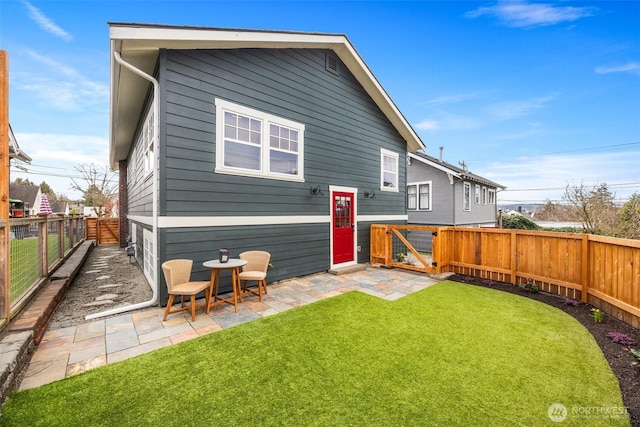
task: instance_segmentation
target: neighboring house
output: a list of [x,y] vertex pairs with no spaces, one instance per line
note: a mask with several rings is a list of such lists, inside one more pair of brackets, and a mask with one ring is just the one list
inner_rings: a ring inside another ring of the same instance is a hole
[[10,184],[9,191],[10,199],[22,201],[25,205],[25,210],[26,214],[25,217],[29,217],[36,216],[40,211],[40,207],[42,194],[40,187],[36,185],[14,184]]
[[25,153],[21,150],[16,139],[12,129],[9,124],[9,156],[10,160],[14,159],[21,162],[30,163],[32,159]]
[[410,224],[444,226],[493,227],[497,226],[498,217],[497,202],[497,192],[506,188],[506,187],[474,174],[463,168],[454,166],[440,159],[418,152],[413,152],[408,155],[407,178],[407,211]]
[[168,299],[160,264],[169,259],[186,258],[194,260],[193,280],[207,280],[211,273],[201,265],[206,260],[217,259],[219,248],[228,248],[232,257],[252,248],[272,253],[268,282],[368,262],[370,224],[380,222],[406,224],[406,154],[425,147],[345,35],[110,23],[111,53],[111,112],[110,163],[120,171],[120,216],[128,219],[123,228],[136,244],[136,255],[149,281],[160,293],[161,305]]

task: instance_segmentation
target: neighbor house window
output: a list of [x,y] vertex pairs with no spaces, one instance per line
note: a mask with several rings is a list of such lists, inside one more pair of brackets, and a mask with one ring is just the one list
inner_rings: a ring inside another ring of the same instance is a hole
[[216,172],[284,180],[303,181],[303,142],[305,125],[263,112],[221,100],[216,98]]
[[480,193],[481,193],[480,189],[480,185],[475,184],[475,194],[474,201],[475,199],[475,204],[480,204]]
[[495,189],[489,189],[488,192],[488,203],[492,205],[496,203],[496,193]]
[[431,210],[431,183],[429,182],[427,183],[423,183],[418,186],[419,190],[419,210]]
[[410,210],[431,210],[431,182],[424,182],[422,183],[412,183],[407,185],[407,208]]
[[471,184],[467,182],[463,182],[463,210],[466,211],[470,211],[471,189]]
[[485,205],[487,204],[487,187],[482,186],[482,204]]
[[398,191],[398,154],[381,148],[381,191]]
[[144,172],[145,176],[153,171],[155,164],[154,141],[154,116],[153,109],[150,110],[145,119],[139,139],[143,150],[144,161],[143,159],[144,167]]
[[417,208],[417,185],[408,185],[407,188],[407,209],[410,210],[416,210]]

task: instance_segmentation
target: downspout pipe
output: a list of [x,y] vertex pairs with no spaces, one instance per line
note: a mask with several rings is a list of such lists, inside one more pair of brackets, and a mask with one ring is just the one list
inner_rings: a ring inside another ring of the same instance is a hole
[[[158,218],[158,182],[159,128],[159,82],[155,78],[122,59],[119,52],[114,51],[114,58],[120,65],[153,84],[154,134],[153,144],[154,150],[154,159],[152,195],[152,227],[153,255],[154,263],[158,258],[158,246],[157,242]],[[153,270],[153,283],[151,283],[152,293],[152,298],[147,301],[126,306],[118,307],[101,312],[85,316],[86,321],[98,318],[122,313],[151,306],[157,304],[159,295],[158,284],[158,269],[156,265]]]

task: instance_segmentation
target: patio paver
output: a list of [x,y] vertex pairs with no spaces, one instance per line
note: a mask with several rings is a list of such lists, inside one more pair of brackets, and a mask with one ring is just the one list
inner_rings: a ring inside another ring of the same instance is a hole
[[207,315],[201,308],[196,313],[196,319],[192,322],[189,312],[170,315],[166,321],[162,321],[164,309],[156,307],[145,310],[81,324],[74,327],[46,331],[30,362],[20,388],[25,389],[36,387],[101,366],[114,363],[207,334],[212,333],[257,319],[276,314],[304,305],[352,291],[358,291],[388,300],[393,301],[437,283],[439,281],[423,274],[395,269],[387,269],[369,266],[364,270],[337,276],[327,273],[319,273],[301,278],[290,279],[268,285],[268,294],[264,295],[262,303],[254,296],[244,297],[237,313],[229,306],[214,307]]

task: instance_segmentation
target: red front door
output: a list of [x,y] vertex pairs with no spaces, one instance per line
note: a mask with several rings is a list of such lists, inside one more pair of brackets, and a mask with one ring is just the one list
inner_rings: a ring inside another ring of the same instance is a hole
[[354,260],[354,206],[354,193],[340,192],[333,192],[333,216],[332,220],[333,238],[333,264],[338,264]]

